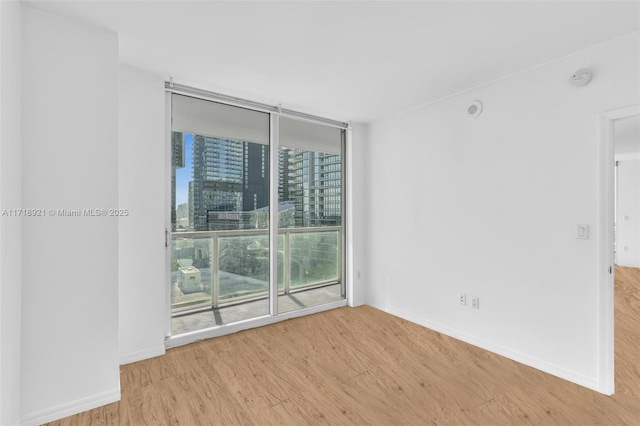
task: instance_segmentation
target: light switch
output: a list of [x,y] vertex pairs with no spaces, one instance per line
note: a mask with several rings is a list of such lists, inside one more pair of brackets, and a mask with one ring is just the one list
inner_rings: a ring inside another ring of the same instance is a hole
[[589,237],[589,229],[588,225],[584,224],[578,224],[576,227],[576,238],[579,239],[588,239]]

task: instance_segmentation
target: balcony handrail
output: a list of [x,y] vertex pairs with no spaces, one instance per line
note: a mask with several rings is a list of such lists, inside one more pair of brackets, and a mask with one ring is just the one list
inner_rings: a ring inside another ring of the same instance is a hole
[[[328,232],[338,232],[338,237],[343,230],[342,226],[318,226],[312,227],[279,228],[278,235],[284,236],[284,247],[278,252],[283,254],[283,286],[282,293],[286,294],[328,284],[337,281],[333,279],[309,283],[301,285],[291,286],[290,267],[291,269],[290,238],[291,234],[319,233]],[[188,232],[175,231],[171,233],[172,240],[210,238],[212,245],[212,253],[219,253],[220,238],[224,238],[244,236],[268,235],[268,229],[242,229],[237,230],[194,231]],[[229,305],[257,298],[263,293],[242,296],[233,297],[220,302],[219,256],[211,256],[211,305],[214,309],[224,305]],[[181,315],[185,310],[189,311],[195,308],[186,306],[175,310],[172,305],[172,315]]]
[[[216,236],[221,237],[241,236],[262,235],[268,235],[268,229],[243,229],[239,230],[224,230],[202,231],[188,231],[184,232],[178,231],[171,232],[172,239],[204,238]],[[321,226],[319,227],[304,227],[282,228],[278,228],[278,234],[297,233],[328,232],[333,231],[341,231],[343,226]]]

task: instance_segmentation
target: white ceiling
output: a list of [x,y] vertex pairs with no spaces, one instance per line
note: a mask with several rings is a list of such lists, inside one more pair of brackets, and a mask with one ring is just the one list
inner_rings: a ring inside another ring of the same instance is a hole
[[172,76],[176,82],[236,96],[342,120],[368,121],[423,104],[616,37],[639,30],[640,2],[586,1],[485,2],[431,1],[414,2],[324,1],[257,2],[183,1],[57,1],[29,2],[30,6],[81,19],[116,32],[120,35],[120,54],[122,62],[168,77]]

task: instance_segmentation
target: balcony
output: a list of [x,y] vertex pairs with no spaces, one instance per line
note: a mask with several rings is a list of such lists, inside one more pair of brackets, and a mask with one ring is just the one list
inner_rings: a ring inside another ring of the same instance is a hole
[[[171,272],[172,290],[172,334],[180,333],[269,314],[269,238],[267,229],[242,230],[186,232],[176,232],[172,234],[172,268]],[[332,227],[280,228],[278,235],[278,305],[281,312],[342,300],[341,271],[341,226]]]

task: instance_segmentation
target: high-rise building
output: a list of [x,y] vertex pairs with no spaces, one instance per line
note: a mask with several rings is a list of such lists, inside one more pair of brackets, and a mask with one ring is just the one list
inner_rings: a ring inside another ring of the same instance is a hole
[[269,146],[264,144],[248,143],[245,142],[244,151],[243,200],[242,211],[252,211],[269,205]]
[[185,167],[184,142],[182,132],[173,132],[171,140],[172,158],[171,170],[172,174],[171,177],[172,181],[171,188],[172,192],[171,211],[171,218],[172,230],[176,231],[176,207],[177,209],[176,200],[176,169]]
[[269,171],[268,146],[260,144],[204,136],[194,135],[193,146],[193,180],[190,184],[190,224],[195,231],[206,230],[237,229],[242,227],[241,212],[253,211],[269,205]]
[[[269,205],[269,145],[194,135],[192,148],[193,156],[193,178],[188,187],[188,229],[192,231],[238,229],[257,226],[251,215],[265,210]],[[279,207],[294,206],[293,220],[286,220],[287,226],[336,226],[341,224],[341,187],[342,181],[341,156],[292,148],[280,148],[278,154],[278,197]],[[173,149],[176,156],[178,147]]]
[[189,225],[189,207],[188,203],[182,203],[177,206],[176,211],[176,217],[175,226],[176,230],[180,230],[183,231],[188,229]]
[[341,156],[297,149],[292,149],[288,151],[289,159],[289,166],[288,170],[289,184],[288,190],[289,196],[295,203],[295,220],[296,226],[334,226],[342,224],[341,215],[341,185],[342,181]]
[[278,155],[278,201],[281,203],[293,200],[290,190],[290,165],[289,167],[291,148],[279,148]]
[[193,232],[195,229],[194,216],[195,218],[194,209],[194,190],[193,192],[194,182],[189,180],[188,185],[188,221],[189,225],[188,230]]

